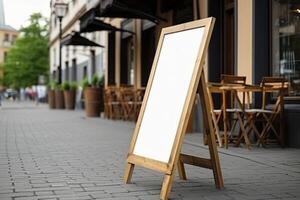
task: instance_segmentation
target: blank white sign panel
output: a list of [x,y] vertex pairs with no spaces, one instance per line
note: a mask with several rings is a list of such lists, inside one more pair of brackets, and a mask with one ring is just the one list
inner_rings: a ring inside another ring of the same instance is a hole
[[133,154],[147,158],[163,162],[168,163],[171,154],[179,123],[187,96],[201,44],[203,39],[204,27],[197,28],[164,35],[164,37],[158,61],[147,103],[135,145]]

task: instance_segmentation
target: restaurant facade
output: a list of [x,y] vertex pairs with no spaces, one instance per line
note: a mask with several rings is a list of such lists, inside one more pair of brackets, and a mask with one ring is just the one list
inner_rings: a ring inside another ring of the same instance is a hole
[[[85,46],[62,46],[62,74],[63,80],[70,80],[79,82],[85,77],[91,78],[94,73],[105,75],[105,86],[115,86],[130,85],[137,88],[146,86],[149,76],[159,36],[162,28],[169,26],[212,16],[216,18],[216,21],[205,65],[205,71],[209,82],[219,82],[222,74],[246,76],[246,82],[250,84],[259,84],[264,76],[280,76],[286,78],[289,82],[289,93],[285,98],[285,102],[297,107],[300,101],[300,0],[179,0],[150,0],[146,1],[134,0],[71,0],[69,4],[68,14],[63,18],[63,37],[74,31],[81,32],[81,36],[85,37],[94,42],[103,45],[105,48]],[[57,74],[59,43],[59,32],[54,11],[51,16],[50,51],[50,72],[53,80],[57,78]],[[201,125],[198,119],[197,109],[195,109],[193,130],[198,131]],[[261,102],[259,96],[253,96],[252,100],[257,104]],[[299,119],[300,111],[293,113],[293,119]],[[109,28],[98,24],[102,22],[114,26]],[[55,1],[51,1],[52,6]]]

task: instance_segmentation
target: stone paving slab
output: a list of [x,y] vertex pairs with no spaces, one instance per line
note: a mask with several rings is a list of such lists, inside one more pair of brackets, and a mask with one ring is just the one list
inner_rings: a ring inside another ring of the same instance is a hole
[[[32,103],[18,103],[4,102],[4,106],[0,108],[0,200],[48,200],[52,199],[59,200],[85,200],[89,199],[124,200],[152,200],[159,198],[163,175],[153,171],[137,167],[133,175],[133,184],[123,185],[123,177],[126,155],[134,126],[132,122],[114,121],[97,118],[85,118],[84,113],[80,111],[50,110],[44,105],[37,106]],[[207,200],[222,199],[227,200],[282,199],[293,200],[300,199],[300,149],[284,149],[277,147],[267,148],[257,148],[253,147],[250,151],[246,149],[230,147],[229,149],[219,149],[225,185],[225,189],[217,190],[214,186],[213,174],[210,170],[190,166],[186,166],[188,181],[181,181],[176,177],[172,188],[171,199],[178,200],[184,199]],[[202,144],[202,134],[187,134],[183,148],[183,152],[208,157],[207,147]]]

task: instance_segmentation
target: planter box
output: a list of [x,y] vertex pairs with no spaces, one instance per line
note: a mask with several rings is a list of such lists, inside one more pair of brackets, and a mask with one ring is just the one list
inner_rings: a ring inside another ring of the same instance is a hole
[[56,108],[55,99],[55,91],[53,90],[49,90],[48,93],[48,104],[50,109],[55,109]]
[[64,95],[62,90],[55,90],[55,105],[56,109],[63,109],[65,108],[64,101]]
[[69,110],[74,110],[75,108],[76,92],[76,90],[70,90],[68,91],[64,91],[64,92],[65,108]]
[[86,116],[89,117],[99,117],[104,108],[103,99],[103,88],[97,88],[87,87],[84,92],[85,108]]

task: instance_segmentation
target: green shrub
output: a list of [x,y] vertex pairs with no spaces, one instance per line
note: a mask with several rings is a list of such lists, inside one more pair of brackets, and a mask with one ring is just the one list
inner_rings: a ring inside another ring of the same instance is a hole
[[91,86],[90,85],[89,82],[87,78],[84,78],[81,82],[81,86],[83,90],[87,87]]
[[50,81],[48,85],[49,89],[51,90],[55,90],[57,86],[57,83],[54,81]]
[[77,82],[71,82],[70,84],[70,88],[71,90],[75,90],[76,91],[78,86]]
[[63,81],[62,88],[64,91],[69,91],[71,88],[71,86],[69,82],[68,81],[65,81],[64,83]]
[[97,74],[94,74],[91,81],[91,86],[94,87],[98,87],[99,85],[99,78]]
[[60,84],[56,84],[55,87],[56,90],[62,90],[62,85]]
[[99,79],[99,86],[104,86],[105,83],[104,76],[103,74]]

